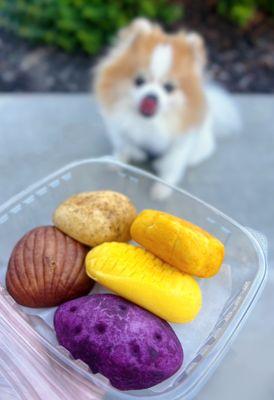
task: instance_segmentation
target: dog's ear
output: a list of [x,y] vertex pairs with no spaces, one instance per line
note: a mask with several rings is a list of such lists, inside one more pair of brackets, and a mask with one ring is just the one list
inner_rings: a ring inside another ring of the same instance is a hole
[[123,47],[128,45],[132,45],[135,40],[136,39],[140,36],[144,34],[148,34],[157,30],[161,30],[160,26],[152,22],[145,18],[136,18],[127,26],[123,28],[118,32],[117,37],[117,42],[118,46],[122,45]]
[[191,49],[193,53],[196,62],[201,72],[205,68],[207,61],[207,57],[204,40],[203,40],[202,36],[195,32],[189,32],[185,34],[185,38],[187,43]]
[[118,33],[118,39],[121,40],[131,40],[137,35],[141,33],[147,33],[151,32],[153,26],[151,22],[148,19],[144,18],[137,18],[132,21],[129,25],[121,29]]

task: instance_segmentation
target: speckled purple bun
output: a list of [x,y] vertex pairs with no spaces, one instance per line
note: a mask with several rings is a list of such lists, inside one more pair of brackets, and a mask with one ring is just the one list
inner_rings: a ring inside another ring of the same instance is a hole
[[161,382],[174,374],[181,367],[183,360],[183,351],[180,343],[174,332],[167,322],[136,305],[118,296],[109,294],[96,294],[69,301],[58,307],[54,319],[54,325],[59,343],[70,351],[74,359],[80,359],[89,365],[93,373],[100,373],[108,378],[113,386],[121,390],[133,390],[149,388]]

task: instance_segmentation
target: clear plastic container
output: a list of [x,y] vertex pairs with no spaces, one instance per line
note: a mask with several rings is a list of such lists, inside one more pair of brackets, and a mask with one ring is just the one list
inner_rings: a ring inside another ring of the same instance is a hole
[[217,366],[257,300],[267,276],[267,267],[264,243],[257,234],[243,227],[217,210],[189,194],[174,187],[171,195],[166,201],[155,201],[150,195],[152,185],[159,180],[153,176],[136,168],[124,165],[107,158],[77,161],[64,167],[23,191],[0,207],[0,278],[3,285],[8,259],[15,244],[20,237],[33,227],[51,223],[51,215],[56,206],[70,195],[80,191],[110,189],[122,192],[133,199],[138,209],[149,208],[161,209],[189,220],[209,231],[225,243],[226,249],[225,261],[231,268],[232,289],[230,297],[220,315],[217,323],[212,331],[189,364],[169,387],[157,392],[149,390],[130,392],[121,392],[112,387],[106,379],[99,378],[91,373],[87,365],[80,361],[73,360],[65,349],[58,345],[53,330],[37,314],[29,314],[26,309],[16,304],[6,291],[4,287],[0,285],[0,393],[5,393],[16,398],[29,400],[100,399],[171,399],[192,399]]

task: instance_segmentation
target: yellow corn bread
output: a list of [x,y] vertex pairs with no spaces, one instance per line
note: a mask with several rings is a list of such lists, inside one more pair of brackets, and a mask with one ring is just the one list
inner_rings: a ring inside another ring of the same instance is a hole
[[131,235],[134,240],[148,250],[169,264],[174,266],[188,274],[206,278],[213,276],[218,272],[224,257],[224,245],[216,238],[204,230],[189,222],[161,211],[153,210],[143,210],[136,218],[131,226]]
[[88,276],[118,294],[150,311],[158,316],[171,322],[183,323],[189,322],[195,318],[201,308],[202,298],[200,287],[196,281],[190,276],[167,264],[146,250],[129,244],[114,242],[102,244],[96,247],[89,252],[86,257],[86,271]]

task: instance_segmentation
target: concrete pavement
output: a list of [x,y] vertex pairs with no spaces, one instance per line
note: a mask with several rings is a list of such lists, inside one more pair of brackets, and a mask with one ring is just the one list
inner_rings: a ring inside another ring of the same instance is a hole
[[[51,172],[71,161],[110,153],[111,149],[106,137],[92,98],[87,95],[1,95],[0,103],[0,203]],[[240,95],[236,98],[243,120],[243,131],[237,136],[220,139],[217,152],[212,158],[199,166],[188,171],[182,187],[220,209],[241,223],[263,232],[268,237],[271,265],[274,258],[274,202],[274,96],[254,95]],[[272,400],[274,396],[273,365],[274,353],[274,317],[273,313],[274,295],[274,272],[272,264],[269,281],[261,299],[224,360],[214,375],[198,396],[198,400],[229,400],[233,399],[250,400]]]

